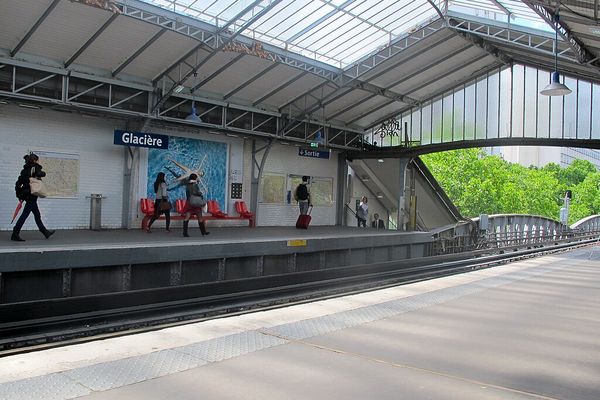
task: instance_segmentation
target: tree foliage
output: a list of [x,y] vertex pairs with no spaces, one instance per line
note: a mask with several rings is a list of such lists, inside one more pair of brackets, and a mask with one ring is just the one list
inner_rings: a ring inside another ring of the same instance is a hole
[[570,166],[563,168],[553,162],[542,168],[531,167],[527,168],[517,164],[510,163],[497,156],[490,156],[480,149],[463,149],[426,155],[422,158],[440,184],[464,216],[473,217],[483,214],[495,214],[510,213],[539,215],[555,219],[559,218],[560,209],[563,205],[564,192],[568,189],[572,190],[573,196],[571,204],[569,222],[571,223],[587,216],[600,213],[600,174],[591,162],[584,160],[575,160]]

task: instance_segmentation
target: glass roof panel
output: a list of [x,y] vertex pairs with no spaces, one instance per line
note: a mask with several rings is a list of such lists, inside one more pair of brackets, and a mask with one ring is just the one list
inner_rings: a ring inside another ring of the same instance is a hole
[[[228,30],[236,31],[261,10],[268,8],[266,13],[245,30],[243,34],[261,41],[343,68],[397,39],[410,31],[439,17],[429,0],[284,0],[273,6],[273,0],[141,0],[176,12],[194,17],[219,27],[229,24]],[[484,18],[537,28],[551,29],[536,13],[520,0],[448,0],[449,10]],[[443,11],[445,0],[432,0]]]

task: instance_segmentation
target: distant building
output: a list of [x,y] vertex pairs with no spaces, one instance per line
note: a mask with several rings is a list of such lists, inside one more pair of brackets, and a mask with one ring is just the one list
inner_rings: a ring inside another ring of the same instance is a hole
[[485,150],[490,154],[495,155],[499,155],[507,161],[520,164],[526,167],[533,166],[538,167],[542,167],[551,162],[558,164],[562,167],[568,166],[576,159],[581,159],[588,160],[600,170],[600,151],[592,149],[563,147],[548,147],[526,146],[513,146],[511,147],[490,147]]

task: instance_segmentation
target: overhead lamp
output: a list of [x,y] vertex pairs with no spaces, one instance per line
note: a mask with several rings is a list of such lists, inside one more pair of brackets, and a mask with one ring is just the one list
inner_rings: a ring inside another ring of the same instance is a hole
[[380,192],[376,194],[376,197],[379,198],[383,198],[384,197],[382,193]]
[[379,163],[383,163],[385,161],[383,159],[379,159],[377,160]]
[[176,93],[178,93],[182,92],[185,88],[183,85],[178,85],[172,90]]
[[201,123],[202,121],[200,117],[196,114],[195,101],[192,101],[191,113],[184,119],[187,121]]
[[569,94],[572,92],[567,86],[560,82],[560,76],[558,70],[558,38],[559,16],[557,12],[554,16],[554,21],[556,22],[555,31],[555,68],[551,75],[551,82],[544,89],[540,91],[540,94],[548,96],[564,96]]

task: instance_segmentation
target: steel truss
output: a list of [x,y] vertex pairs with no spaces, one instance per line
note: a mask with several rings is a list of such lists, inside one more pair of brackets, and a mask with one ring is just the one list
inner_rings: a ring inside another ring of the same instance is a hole
[[[248,107],[201,97],[181,94],[171,96],[156,113],[152,113],[154,87],[60,69],[12,59],[0,58],[0,98],[26,103],[54,104],[75,109],[85,109],[128,117],[139,117],[165,121],[244,135],[264,136],[301,143],[309,142],[319,129],[322,131],[323,145],[334,148],[347,149],[355,149],[361,146],[364,132],[311,120],[293,120],[293,129],[284,129],[280,127],[292,125],[286,116]],[[193,100],[203,122],[195,123],[184,120],[190,113]]]

